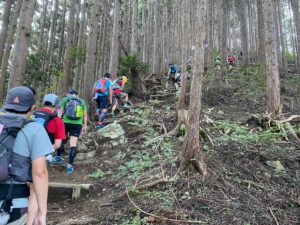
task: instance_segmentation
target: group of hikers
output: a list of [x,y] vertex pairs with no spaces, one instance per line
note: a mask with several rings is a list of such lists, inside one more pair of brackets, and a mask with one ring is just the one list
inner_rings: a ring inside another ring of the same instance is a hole
[[[232,54],[228,56],[227,59],[228,70],[231,72],[232,72],[234,65],[235,67],[235,62],[236,60],[234,54]],[[217,71],[221,71],[221,59],[220,54],[217,54],[216,58],[215,59],[215,67]]]
[[[46,225],[48,186],[48,171],[50,163],[63,165],[62,153],[64,152],[64,145],[67,135],[69,136],[69,156],[65,171],[69,174],[74,173],[74,169],[73,165],[77,154],[77,145],[79,136],[87,132],[88,115],[86,102],[78,96],[77,91],[73,89],[69,90],[65,96],[61,98],[57,95],[53,93],[46,94],[43,98],[42,107],[35,109],[36,92],[31,87],[19,86],[8,90],[5,103],[0,113],[0,225],[30,225],[35,224],[42,225]],[[97,104],[96,112],[99,119],[97,128],[103,128],[103,123],[106,117],[110,103],[112,106],[111,115],[115,117],[115,111],[121,99],[124,108],[129,107],[128,100],[128,95],[122,90],[128,79],[125,75],[113,81],[110,73],[105,73],[103,77],[96,81],[93,90],[93,99]]]

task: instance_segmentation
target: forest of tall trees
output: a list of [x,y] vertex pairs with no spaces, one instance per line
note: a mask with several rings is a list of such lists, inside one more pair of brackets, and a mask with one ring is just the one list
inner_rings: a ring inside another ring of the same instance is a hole
[[[247,74],[253,68],[262,73],[260,81],[265,83],[264,96],[265,103],[264,108],[270,124],[286,120],[283,110],[286,99],[281,96],[282,89],[281,82],[288,74],[300,74],[300,0],[1,0],[0,6],[0,105],[4,103],[6,94],[9,89],[21,85],[32,86],[40,97],[47,93],[57,93],[62,98],[70,88],[77,90],[80,96],[86,100],[89,110],[93,107],[93,84],[107,72],[111,73],[113,79],[122,76],[129,77],[128,94],[142,101],[152,99],[151,90],[164,89],[170,64],[175,64],[180,67],[183,80],[175,118],[178,122],[176,128],[169,133],[165,132],[164,137],[177,136],[184,125],[185,136],[178,159],[182,168],[186,169],[190,165],[205,178],[211,171],[205,159],[200,136],[211,137],[200,128],[200,122],[203,98],[203,91],[208,89],[203,82],[205,76],[210,76],[217,80],[220,89],[225,91],[232,88],[229,81],[233,77],[227,61],[230,56],[235,56],[235,67]],[[287,126],[287,133],[299,141],[294,126]],[[220,59],[220,71],[215,65],[216,58]],[[191,81],[187,88],[187,79]],[[222,95],[219,102],[223,101]]]
[[[3,97],[8,86],[12,87],[24,83],[31,85],[40,90],[48,89],[55,90],[62,94],[70,87],[78,88],[81,94],[90,89],[95,78],[107,71],[117,74],[118,68],[118,60],[121,55],[135,54],[143,61],[149,63],[149,73],[162,74],[166,72],[169,62],[185,65],[190,57],[194,55],[196,39],[197,13],[195,6],[198,1],[188,0],[186,10],[181,1],[174,0],[156,1],[152,0],[128,1],[117,0],[113,1],[54,0],[36,1],[1,1],[0,63],[1,67],[1,96]],[[288,65],[294,64],[293,70],[299,71],[299,51],[300,39],[299,4],[297,0],[264,1],[231,0],[233,1],[209,1],[206,14],[207,22],[201,29],[207,32],[204,42],[208,68],[212,67],[214,58],[219,51],[224,62],[229,54],[238,55],[240,65],[247,67],[254,63],[265,64],[268,57],[278,61],[279,74],[284,76],[288,69]],[[271,48],[276,52],[270,53],[265,42],[269,43],[271,37],[273,41]],[[272,23],[273,28],[270,33],[266,32]],[[182,59],[182,52],[187,52],[184,57]],[[272,15],[273,19],[266,15]]]

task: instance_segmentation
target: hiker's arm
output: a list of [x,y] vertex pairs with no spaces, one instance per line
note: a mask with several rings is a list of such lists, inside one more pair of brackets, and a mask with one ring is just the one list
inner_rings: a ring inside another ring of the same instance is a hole
[[64,114],[64,109],[62,108],[60,108],[58,112],[58,117],[61,118],[62,118],[63,112]]
[[47,210],[47,206],[48,186],[48,174],[46,165],[46,161],[45,157],[40,157],[32,161],[32,172],[33,184],[36,195],[38,206],[38,217],[45,218],[46,218]]

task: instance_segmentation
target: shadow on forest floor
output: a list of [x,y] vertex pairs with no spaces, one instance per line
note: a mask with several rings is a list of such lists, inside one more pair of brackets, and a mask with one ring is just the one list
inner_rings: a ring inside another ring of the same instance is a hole
[[[64,221],[75,224],[186,224],[198,221],[198,224],[239,224],[244,225],[261,224],[265,225],[278,224],[300,224],[300,147],[288,141],[281,130],[259,128],[247,122],[251,114],[264,113],[266,106],[264,78],[256,67],[242,73],[236,71],[228,77],[229,87],[220,89],[219,82],[208,76],[204,78],[202,115],[201,126],[211,137],[212,143],[204,139],[202,142],[209,173],[205,180],[191,170],[181,174],[176,165],[176,156],[180,153],[184,132],[183,126],[179,136],[171,138],[163,138],[165,128],[169,131],[175,126],[174,111],[176,107],[175,96],[170,96],[162,101],[154,100],[144,103],[138,102],[129,113],[120,115],[115,118],[125,131],[126,143],[112,147],[109,143],[92,144],[94,139],[97,143],[97,133],[92,127],[88,136],[82,138],[82,142],[87,143],[88,151],[96,151],[96,155],[91,160],[84,160],[76,166],[75,174],[66,175],[63,167],[51,167],[51,181],[75,183],[92,183],[94,188],[88,192],[83,193],[79,200],[70,200],[70,193],[51,191],[49,199],[49,224],[58,224]],[[286,115],[299,114],[299,76],[289,75],[282,79],[282,98]],[[298,126],[297,121],[293,125]]]

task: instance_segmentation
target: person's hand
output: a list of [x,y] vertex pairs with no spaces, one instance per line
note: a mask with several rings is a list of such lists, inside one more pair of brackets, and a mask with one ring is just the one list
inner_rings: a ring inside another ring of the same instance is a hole
[[33,224],[36,225],[46,225],[46,213],[38,212],[38,213],[35,219]]

